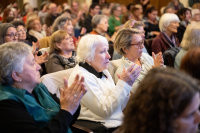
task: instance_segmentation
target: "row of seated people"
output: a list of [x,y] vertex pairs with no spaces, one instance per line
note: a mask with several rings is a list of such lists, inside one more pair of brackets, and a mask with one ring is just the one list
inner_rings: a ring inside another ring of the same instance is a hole
[[[122,124],[126,109],[126,106],[130,97],[134,97],[134,106],[138,109],[138,113],[142,112],[152,104],[148,103],[146,108],[140,107],[141,105],[135,102],[144,92],[152,93],[150,99],[154,98],[155,88],[162,89],[164,82],[172,82],[181,90],[173,97],[180,98],[183,94],[191,93],[191,95],[179,102],[175,99],[171,99],[173,103],[178,102],[171,111],[173,115],[176,113],[177,117],[172,121],[173,125],[164,124],[165,128],[162,125],[151,131],[153,132],[157,131],[161,132],[168,131],[182,132],[188,130],[195,131],[199,122],[198,107],[197,109],[198,101],[193,108],[193,100],[197,101],[199,100],[196,95],[199,90],[198,86],[195,80],[184,74],[175,70],[168,70],[168,68],[150,70],[154,67],[165,67],[162,55],[167,49],[179,46],[179,43],[174,35],[179,27],[179,18],[174,14],[167,13],[162,16],[159,23],[161,32],[154,40],[152,46],[152,58],[144,46],[144,36],[145,38],[143,23],[132,20],[123,25],[124,28],[120,30],[110,38],[106,32],[109,26],[107,17],[103,15],[97,15],[92,18],[93,31],[89,34],[96,34],[83,36],[77,44],[73,38],[72,32],[73,30],[72,20],[62,16],[58,17],[53,24],[52,35],[46,39],[46,42],[34,43],[26,39],[26,36],[32,36],[27,34],[26,35],[25,24],[14,21],[10,23],[0,24],[1,48],[1,62],[4,63],[1,67],[2,72],[1,91],[2,96],[1,105],[4,109],[2,112],[2,121],[11,113],[7,110],[12,110],[18,112],[12,115],[4,124],[8,123],[12,120],[12,124],[19,128],[19,131],[23,130],[37,132],[41,131],[64,132],[70,132],[71,125],[78,119],[90,121],[100,122],[111,132],[117,129]],[[36,65],[46,62],[45,67],[48,73],[59,71],[71,68],[73,69],[68,81],[64,80],[64,90],[59,90],[60,94],[60,100],[54,95],[50,94],[45,86],[41,82],[39,74],[40,66]],[[154,115],[150,118],[144,115],[146,119],[138,118],[141,114],[133,113],[124,118],[124,123],[119,130],[126,132],[147,132],[151,129],[148,126],[151,120]],[[192,22],[186,29],[186,34],[183,36],[181,56],[178,61],[179,64],[182,58],[190,48],[199,46],[198,37],[200,29],[198,23]],[[117,64],[118,66],[115,72],[108,71],[110,55],[113,50],[113,46],[115,50],[114,53],[121,54]],[[181,119],[188,114],[188,108],[193,110],[194,114],[190,117],[195,120],[186,127]],[[37,56],[37,51],[40,46],[44,44],[51,47],[41,56]],[[125,119],[136,117],[135,122],[141,120],[141,124],[136,127],[128,126],[131,122]],[[32,21],[37,20],[37,24],[30,22],[30,27],[41,30],[41,26],[37,17],[32,17]],[[158,115],[154,110],[161,109],[160,115],[168,106],[167,104],[165,109],[163,106],[152,108],[149,113],[153,112]],[[158,79],[155,79],[155,85],[148,80],[154,78],[154,73],[158,73]],[[24,125],[15,119],[24,120],[28,120],[22,122],[31,124],[24,129]],[[172,86],[168,86],[169,94],[166,98],[171,98],[171,93],[173,93]],[[188,88],[183,91],[183,82],[189,83]],[[166,81],[160,82],[160,79],[165,79],[162,74],[170,76]],[[179,82],[172,77],[182,77]],[[32,46],[32,51],[29,46],[20,42],[25,42]],[[173,110],[175,107],[182,109],[177,112]],[[163,92],[159,91],[158,96],[163,96]],[[152,92],[148,91],[150,85],[152,85]],[[188,103],[181,107],[185,99]],[[8,127],[6,126],[1,130],[5,132]],[[148,102],[160,102],[156,99],[155,101],[148,100]],[[189,74],[195,69],[189,68]],[[128,111],[133,105],[127,106]],[[147,95],[144,97],[140,99],[148,99]],[[161,121],[159,116],[155,121]],[[139,88],[145,86],[143,91]],[[192,90],[189,86],[195,86]],[[20,114],[25,113],[23,118]],[[41,33],[36,32],[40,37]],[[150,82],[145,83],[145,79]],[[158,105],[163,104],[163,100]],[[149,120],[145,124],[144,120]],[[147,128],[142,128],[143,124]],[[48,53],[50,54],[47,62]],[[80,110],[79,103],[82,105]],[[172,116],[165,115],[167,118]],[[42,40],[44,36],[38,39]],[[153,48],[158,50],[154,52]],[[68,90],[67,83],[70,86]],[[21,57],[15,55],[22,55]],[[144,102],[147,100],[140,100]],[[14,68],[15,64],[17,68]]]
[[[181,64],[181,68],[184,72],[171,68],[154,68],[148,71],[144,78],[134,92],[132,92],[132,86],[139,76],[143,66],[133,63],[121,72],[118,76],[116,86],[108,70],[110,56],[108,52],[108,42],[104,37],[97,35],[86,35],[80,40],[77,52],[77,59],[79,63],[74,67],[72,72],[69,77],[68,81],[64,77],[64,84],[60,91],[60,99],[50,93],[46,87],[41,81],[39,71],[41,67],[35,62],[31,47],[23,42],[11,42],[5,43],[0,46],[0,71],[1,75],[0,98],[0,116],[1,132],[64,132],[71,133],[71,126],[77,119],[88,121],[101,122],[107,128],[108,132],[114,131],[132,133],[137,132],[141,133],[146,132],[167,132],[187,133],[188,131],[194,133],[197,129],[200,119],[199,107],[200,101],[199,93],[200,89],[197,74],[199,66],[198,59],[200,55],[200,48],[195,48],[188,51]],[[142,39],[139,33],[133,30],[135,39],[140,42]],[[132,45],[130,49],[138,49],[138,45]],[[126,53],[127,49],[121,49]],[[191,59],[195,59],[195,64]]]

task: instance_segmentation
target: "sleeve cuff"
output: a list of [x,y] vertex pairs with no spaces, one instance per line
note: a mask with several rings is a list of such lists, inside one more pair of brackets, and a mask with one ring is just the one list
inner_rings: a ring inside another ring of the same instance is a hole
[[117,83],[119,85],[124,88],[127,92],[127,94],[129,94],[131,90],[132,87],[128,84],[122,80],[120,78]]

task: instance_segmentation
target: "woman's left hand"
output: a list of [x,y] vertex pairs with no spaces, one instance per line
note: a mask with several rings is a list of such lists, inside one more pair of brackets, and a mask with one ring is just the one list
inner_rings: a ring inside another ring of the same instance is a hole
[[159,52],[156,56],[154,52],[152,52],[152,56],[154,60],[154,67],[163,67],[164,66],[164,62],[162,54],[162,52]]

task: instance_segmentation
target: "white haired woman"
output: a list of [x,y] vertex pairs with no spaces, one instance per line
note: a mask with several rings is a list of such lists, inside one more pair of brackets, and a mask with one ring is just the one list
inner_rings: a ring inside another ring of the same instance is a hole
[[50,42],[51,42],[50,49],[50,55],[48,59],[47,66],[46,64],[46,69],[47,73],[57,72],[58,71],[65,70],[71,68],[72,68],[77,64],[76,57],[75,46],[74,46],[72,37],[65,32],[66,31],[59,30],[52,34]]
[[159,23],[159,27],[161,32],[157,37],[153,39],[152,48],[152,52],[154,52],[156,54],[160,52],[164,52],[168,49],[173,47],[177,47],[179,46],[179,42],[178,38],[173,34],[177,33],[177,30],[179,26],[179,19],[177,15],[170,13],[165,13],[161,18]]
[[107,69],[108,67],[110,56],[108,53],[108,44],[107,39],[99,35],[87,35],[82,37],[79,43],[79,46],[77,50],[77,59],[80,63],[76,65],[74,69],[69,78],[69,85],[72,83],[77,73],[81,75],[85,78],[85,84],[88,91],[81,101],[81,113],[79,119],[100,122],[104,124],[108,128],[110,132],[117,128],[117,127],[121,125],[123,116],[123,111],[129,99],[131,87],[138,75],[140,71],[140,67],[136,67],[135,65],[131,65],[128,69],[123,71],[120,77],[120,79],[115,86],[114,82],[112,78]]
[[131,92],[133,93],[135,92],[138,85],[143,79],[146,76],[147,72],[151,70],[153,66],[154,67],[159,67],[163,66],[163,62],[162,53],[160,53],[155,56],[154,52],[153,54],[152,52],[153,58],[147,54],[145,53],[143,53],[144,44],[144,40],[141,36],[140,32],[138,30],[129,28],[124,28],[124,29],[119,30],[114,43],[114,47],[117,52],[122,55],[121,62],[118,64],[119,66],[116,71],[115,74],[115,83],[118,82],[118,74],[119,76],[122,72],[125,66],[125,68],[127,68],[134,64],[141,67],[141,69],[140,73],[138,77],[133,84]]
[[200,33],[200,27],[199,23],[195,23],[195,22],[187,26],[185,33],[183,37],[183,39],[180,46],[181,46],[182,49],[179,52],[176,56],[175,58],[174,67],[177,69],[179,69],[181,62],[182,59],[189,49],[193,48],[194,47],[200,47],[200,41],[199,37]]
[[54,95],[50,94],[44,84],[40,83],[40,75],[39,70],[41,67],[35,62],[33,54],[30,46],[24,43],[20,42],[10,42],[4,44],[0,46],[0,98],[0,123],[1,125],[0,132],[50,132],[54,132],[71,133],[69,126],[75,121],[79,114],[80,110],[79,104],[82,97],[86,91],[85,87],[83,84],[84,80],[83,76],[80,80],[78,74],[70,87],[68,87],[66,78],[64,80],[64,87],[61,91],[61,95],[60,100]]

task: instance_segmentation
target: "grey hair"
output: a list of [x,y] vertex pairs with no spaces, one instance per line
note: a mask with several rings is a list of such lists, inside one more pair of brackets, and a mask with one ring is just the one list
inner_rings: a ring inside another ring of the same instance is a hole
[[117,10],[118,7],[122,7],[120,6],[122,5],[118,4],[115,3],[112,8],[111,11],[112,16],[113,15],[115,10]]
[[198,46],[199,48],[200,44],[200,38],[199,40],[200,34],[200,23],[198,22],[194,22],[189,25],[187,27],[185,32],[181,43],[181,47],[186,50],[190,49],[190,48]]
[[57,18],[56,19],[53,24],[52,27],[51,31],[52,29],[52,33],[56,32],[58,30],[62,30],[63,29],[66,22],[68,21],[72,21],[71,18],[66,17],[65,15],[62,15]]
[[32,53],[32,50],[30,46],[22,42],[7,42],[9,43],[5,43],[0,46],[0,84],[3,85],[11,85],[15,82],[14,81],[12,77],[12,72],[14,71],[18,72],[22,72],[23,71],[23,67],[25,60],[26,57],[31,53]]
[[100,35],[86,34],[88,35],[83,36],[80,41],[78,45],[77,52],[77,61],[80,62],[85,62],[85,61],[89,62],[93,61],[95,55],[95,51],[99,43],[100,44],[107,44],[108,46],[108,42],[106,38]]
[[105,15],[95,15],[92,19],[92,27],[95,28],[96,28],[99,23],[100,23],[103,18],[106,18],[108,21],[108,17]]
[[162,15],[159,23],[159,27],[161,32],[163,32],[167,30],[166,27],[170,25],[170,22],[175,21],[180,22],[180,21],[177,15],[172,13],[166,13]]
[[191,10],[192,18],[196,15],[195,14],[200,12],[200,10],[198,9],[193,9]]
[[128,49],[130,48],[131,41],[132,41],[134,33],[135,34],[140,34],[140,31],[136,29],[128,28],[124,28],[120,30],[117,32],[117,33],[114,43],[114,48],[119,54],[124,55],[125,53],[123,49],[123,48]]

